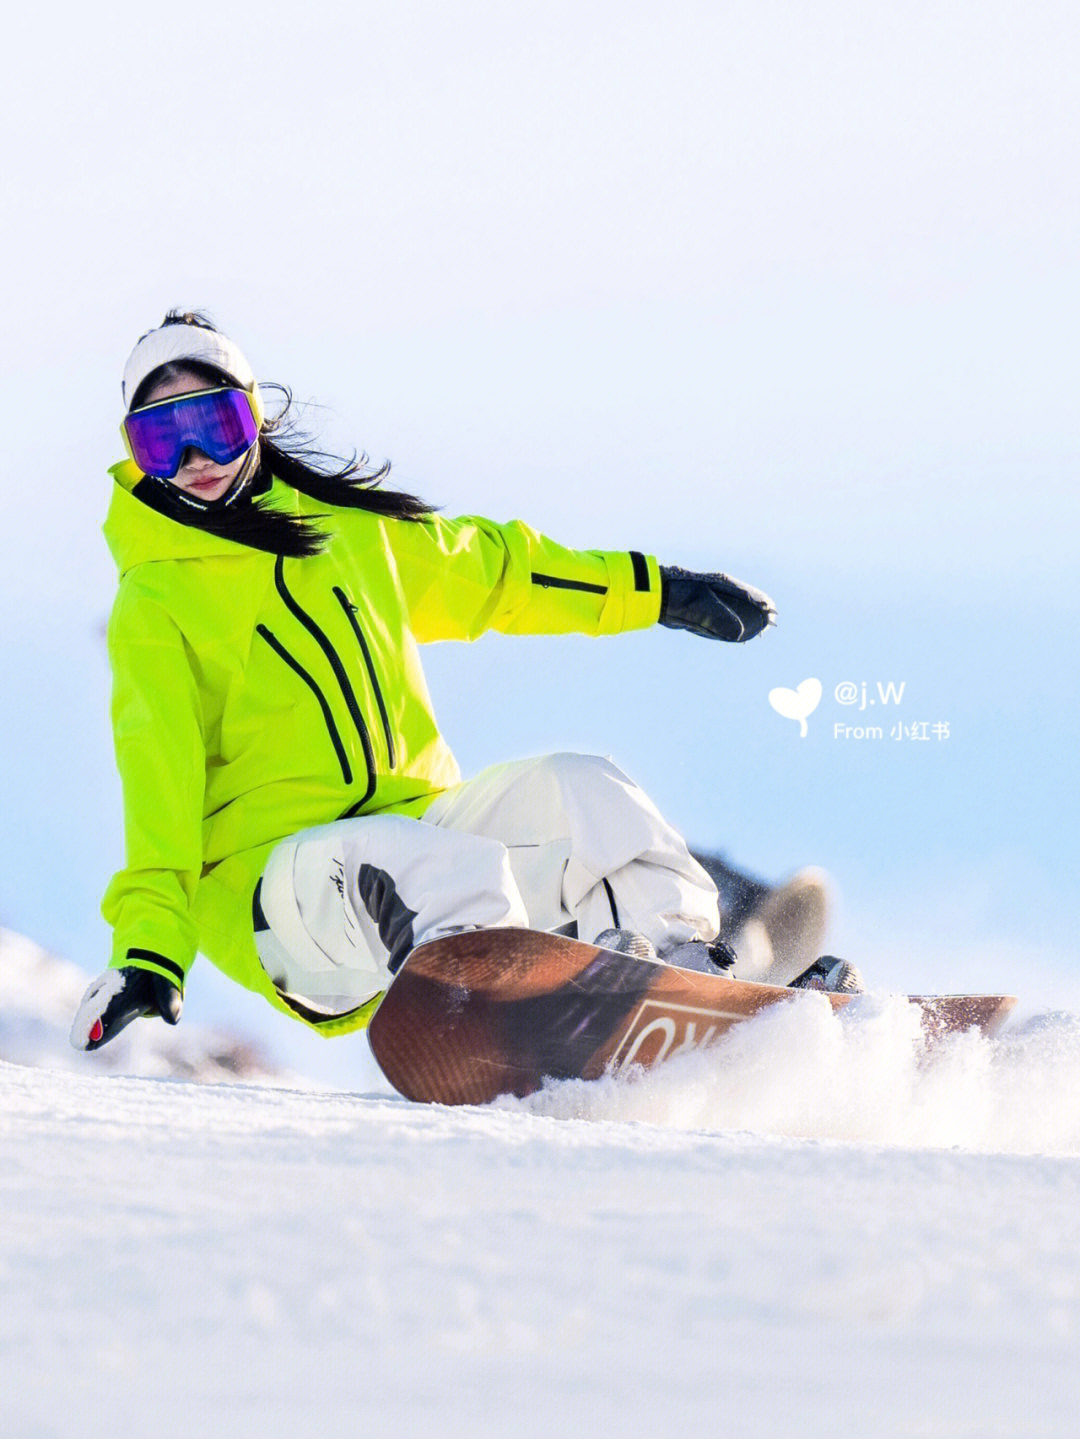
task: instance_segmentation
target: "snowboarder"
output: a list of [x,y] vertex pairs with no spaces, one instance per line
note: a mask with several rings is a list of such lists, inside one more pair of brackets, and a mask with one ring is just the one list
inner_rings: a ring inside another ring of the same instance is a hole
[[[688,967],[728,969],[737,977],[849,988],[857,982],[849,966],[811,964],[823,921],[823,882],[811,871],[772,891],[716,860],[699,863],[641,790],[607,758],[563,753],[494,766],[464,783],[436,723],[417,653],[422,642],[473,639],[483,632],[612,634],[659,624],[716,640],[746,642],[774,621],[773,603],[760,590],[724,575],[689,573],[637,552],[571,551],[518,522],[443,518],[419,498],[384,485],[389,467],[333,460],[296,433],[288,390],[282,412],[268,419],[253,371],[239,348],[202,314],[174,312],[137,342],[123,373],[125,460],[117,464],[105,534],[121,575],[109,626],[114,739],[123,789],[127,854],[102,903],[115,937],[109,968],[90,985],[73,1023],[72,1044],[93,1050],[141,1014],[178,1022],[185,979],[198,949],[235,980],[326,1035],[361,1029],[404,958],[417,943],[460,928],[514,925],[556,930]],[[717,882],[733,896],[723,940]]]

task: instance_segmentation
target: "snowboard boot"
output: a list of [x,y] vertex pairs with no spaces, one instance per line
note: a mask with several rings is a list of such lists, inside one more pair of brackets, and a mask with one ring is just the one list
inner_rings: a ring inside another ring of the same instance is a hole
[[818,990],[833,993],[857,994],[865,991],[865,986],[860,973],[855,966],[834,956],[822,956],[788,984],[789,988]]
[[597,935],[592,943],[598,946],[643,959],[712,974],[727,973],[735,961],[735,954],[726,943],[718,939],[713,941],[693,940],[679,943],[666,950],[662,956],[658,956],[654,946],[644,935],[631,930],[610,928]]
[[719,938],[710,942],[698,939],[679,943],[664,951],[660,958],[663,963],[677,967],[716,975],[721,974],[727,978],[739,978],[738,974],[731,971],[737,963],[735,951],[723,940]]
[[718,887],[722,919],[721,935],[736,951],[735,977],[784,987],[804,972],[820,952],[828,918],[829,898],[827,877],[821,869],[805,867],[780,884],[773,887],[735,868],[718,855],[694,854]]

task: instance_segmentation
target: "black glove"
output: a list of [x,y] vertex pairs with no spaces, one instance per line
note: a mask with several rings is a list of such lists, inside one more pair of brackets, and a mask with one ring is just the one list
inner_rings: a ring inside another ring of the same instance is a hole
[[775,621],[776,613],[772,600],[760,590],[720,573],[693,574],[678,567],[660,566],[662,592],[659,624],[675,629],[684,629],[703,637],[733,642],[750,640]]
[[160,1017],[173,1026],[179,1021],[182,1007],[182,994],[174,984],[157,973],[133,965],[107,970],[91,983],[82,1000],[72,1026],[71,1043],[77,1050],[95,1050],[112,1039],[134,1019],[144,1016]]

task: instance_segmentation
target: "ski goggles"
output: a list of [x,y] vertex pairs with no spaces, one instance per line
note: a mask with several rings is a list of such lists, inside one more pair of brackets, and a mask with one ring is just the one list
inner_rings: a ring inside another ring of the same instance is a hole
[[124,419],[121,430],[129,455],[144,474],[164,479],[175,478],[188,448],[196,448],[218,464],[229,464],[245,453],[257,438],[263,415],[257,392],[231,387],[220,387],[161,400],[132,411]]

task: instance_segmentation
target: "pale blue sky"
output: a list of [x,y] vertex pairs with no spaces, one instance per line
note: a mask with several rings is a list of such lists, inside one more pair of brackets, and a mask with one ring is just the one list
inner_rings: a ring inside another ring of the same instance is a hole
[[[430,676],[444,725],[467,770],[514,755],[567,745],[612,752],[695,841],[724,846],[770,872],[825,862],[843,890],[835,941],[893,983],[1004,985],[1045,993],[1078,977],[1077,511],[1080,186],[1080,27],[1072,4],[397,3],[180,9],[163,18],[110,3],[77,13],[47,2],[22,17],[3,59],[5,520],[0,539],[0,735],[8,761],[0,801],[0,917],[96,970],[105,952],[97,895],[119,855],[116,793],[103,718],[105,682],[98,635],[114,582],[99,530],[118,441],[120,369],[133,341],[173,304],[204,305],[241,344],[261,377],[289,381],[330,439],[393,458],[400,481],[448,509],[524,518],[572,545],[647,548],[669,561],[724,567],[769,589],[780,607],[778,631],[738,652],[662,631],[605,642],[493,641],[432,651]],[[832,687],[841,679],[907,681],[904,718],[952,721],[950,741],[919,749],[834,742]],[[826,687],[806,740],[766,705],[767,690],[814,674]],[[188,1010],[228,1006],[209,976]]]

